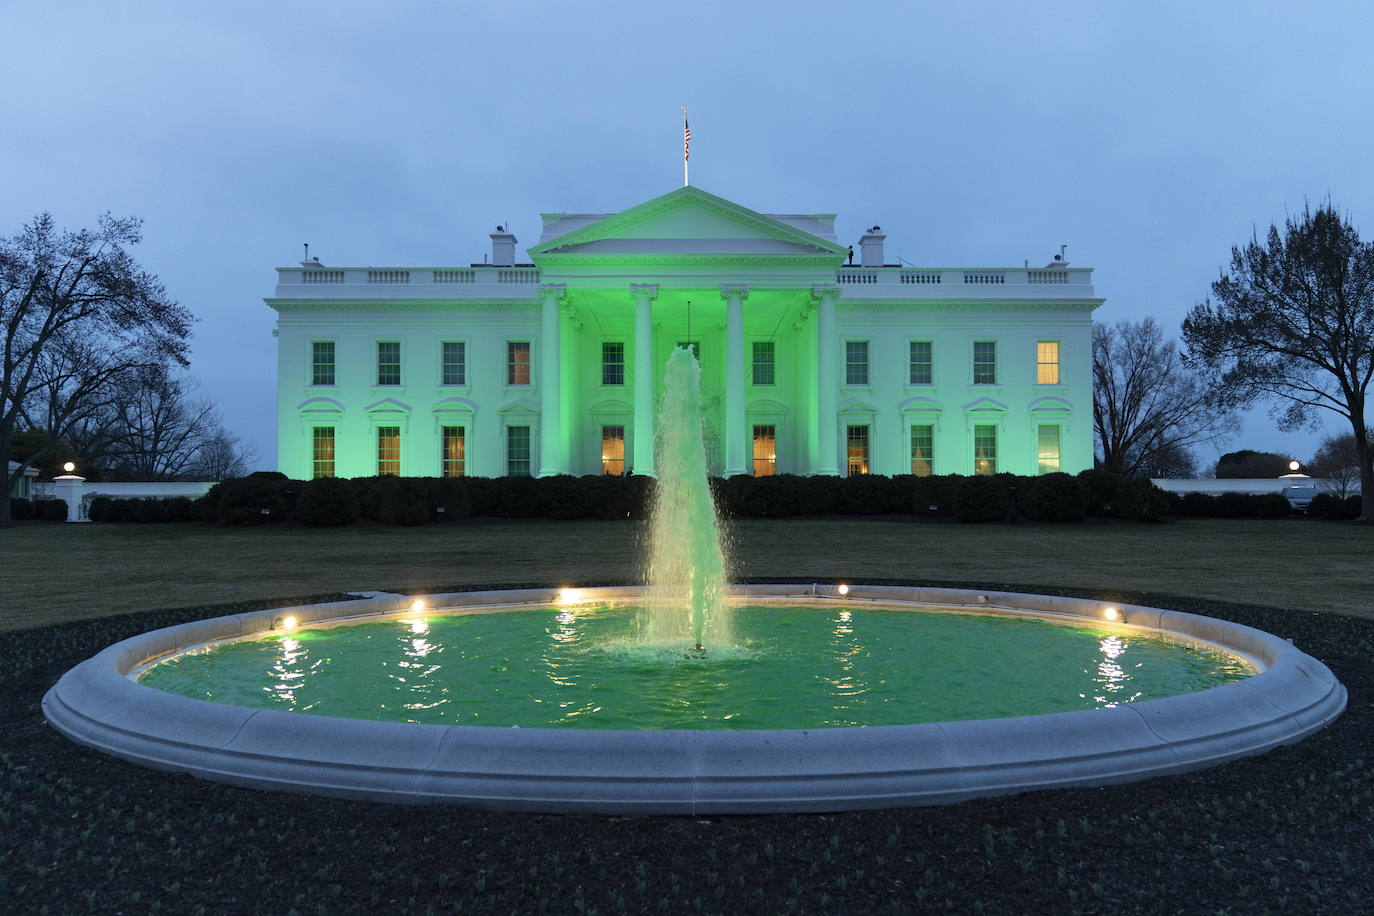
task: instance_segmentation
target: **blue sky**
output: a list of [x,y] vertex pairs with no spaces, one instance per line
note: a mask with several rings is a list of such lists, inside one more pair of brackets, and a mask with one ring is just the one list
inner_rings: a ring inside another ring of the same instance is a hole
[[[1154,315],[1172,332],[1250,231],[1328,196],[1374,237],[1369,87],[1374,84],[1374,7],[1361,3],[925,3],[696,2],[312,3],[0,3],[0,83],[8,88],[0,108],[0,235],[47,209],[66,227],[90,226],[103,211],[144,217],[146,241],[135,253],[198,317],[192,368],[234,432],[258,444],[264,468],[274,461],[274,313],[260,301],[273,292],[274,268],[299,261],[302,241],[325,262],[342,266],[463,264],[481,260],[495,223],[511,224],[523,247],[537,242],[539,211],[618,211],[681,184],[680,104],[692,106],[692,184],[763,212],[839,212],[838,235],[847,244],[874,222],[885,228],[888,255],[929,266],[1014,266],[1047,261],[1065,242],[1073,265],[1094,267],[1104,322]],[[1231,445],[1311,455],[1320,433],[1280,433],[1260,410]]]

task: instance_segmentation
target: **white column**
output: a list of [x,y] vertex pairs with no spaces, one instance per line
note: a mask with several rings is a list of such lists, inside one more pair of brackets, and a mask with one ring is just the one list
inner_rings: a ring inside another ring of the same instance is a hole
[[727,364],[724,445],[725,449],[724,477],[749,474],[746,445],[749,440],[745,426],[745,345],[743,319],[743,302],[750,292],[746,286],[729,286],[722,289],[721,295],[727,302],[726,342]]
[[53,479],[53,497],[64,501],[67,506],[67,522],[88,522],[89,518],[84,517],[81,513],[85,477],[68,474],[58,476]]
[[652,303],[658,292],[658,284],[631,284],[630,289],[635,306],[634,363],[635,377],[634,388],[633,469],[634,474],[651,476],[655,474],[654,452],[655,420],[654,386],[655,374],[652,316]]
[[817,424],[819,458],[816,474],[839,476],[836,409],[838,380],[837,365],[836,302],[840,292],[839,286],[815,286],[812,291],[818,302],[817,375],[818,379]]
[[538,385],[540,393],[540,453],[538,476],[543,477],[565,473],[567,469],[564,458],[560,416],[560,360],[559,313],[560,301],[565,295],[565,284],[546,284],[539,287],[541,306],[541,328]]

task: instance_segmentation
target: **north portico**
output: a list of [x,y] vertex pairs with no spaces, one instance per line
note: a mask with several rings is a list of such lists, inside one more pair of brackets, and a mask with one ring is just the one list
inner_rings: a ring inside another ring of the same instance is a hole
[[265,301],[279,312],[279,468],[294,476],[396,474],[411,476],[653,472],[653,429],[666,359],[674,346],[691,345],[699,354],[708,460],[715,474],[960,473],[1081,469],[1091,465],[1091,312],[1096,306],[1088,271],[1056,264],[1044,269],[917,269],[884,264],[882,233],[875,228],[860,239],[857,265],[835,235],[834,214],[762,214],[690,186],[616,214],[543,214],[543,230],[525,265],[515,263],[516,238],[502,227],[492,235],[492,264],[425,268],[333,268],[312,261],[280,270],[277,295]]

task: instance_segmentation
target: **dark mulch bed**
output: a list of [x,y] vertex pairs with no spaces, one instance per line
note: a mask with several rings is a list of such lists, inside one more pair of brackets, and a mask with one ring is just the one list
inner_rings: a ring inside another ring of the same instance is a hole
[[[963,913],[1157,912],[1161,913],[1364,912],[1374,897],[1374,723],[1364,699],[1373,683],[1374,621],[1153,595],[1095,593],[1093,597],[1179,608],[1243,622],[1286,636],[1330,666],[1350,690],[1350,709],[1333,726],[1293,747],[1195,774],[1105,788],[1043,792],[945,807],[828,815],[689,818],[519,815],[436,807],[394,807],[242,790],[138,768],[72,745],[44,725],[40,697],[63,671],[113,641],[156,627],[266,604],[145,613],[9,634],[0,645],[0,913],[252,913],[463,912],[904,912],[928,908]],[[975,587],[1053,591],[983,583]]]

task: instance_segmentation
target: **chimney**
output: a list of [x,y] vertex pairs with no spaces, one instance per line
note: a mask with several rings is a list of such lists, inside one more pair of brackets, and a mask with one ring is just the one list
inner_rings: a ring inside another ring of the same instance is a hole
[[881,231],[880,226],[873,226],[860,238],[861,266],[866,267],[881,267],[884,263],[884,241],[886,237]]
[[515,262],[515,251],[517,240],[513,234],[506,232],[504,226],[497,226],[496,231],[490,235],[492,246],[491,262],[494,266],[503,267],[513,266]]

